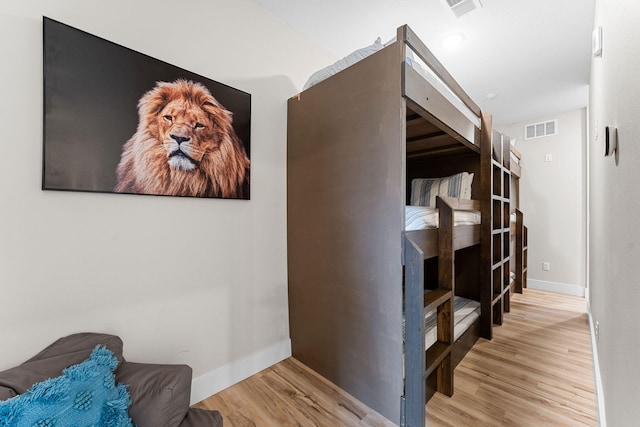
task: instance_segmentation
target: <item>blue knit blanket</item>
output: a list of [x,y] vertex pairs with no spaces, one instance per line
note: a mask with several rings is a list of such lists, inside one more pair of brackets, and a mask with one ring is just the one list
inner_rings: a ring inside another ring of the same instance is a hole
[[127,412],[130,402],[129,394],[125,385],[115,383],[114,371],[118,365],[118,361],[111,351],[98,345],[92,352],[89,358],[79,364],[66,368],[60,377],[49,379],[35,384],[26,392],[5,401],[0,401],[0,427],[132,427],[132,423]]

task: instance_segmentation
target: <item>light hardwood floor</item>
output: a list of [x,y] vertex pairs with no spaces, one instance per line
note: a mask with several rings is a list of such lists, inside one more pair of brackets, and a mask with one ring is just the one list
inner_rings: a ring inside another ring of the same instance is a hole
[[[494,340],[480,339],[457,367],[455,373],[455,394],[450,398],[436,392],[427,405],[427,426],[596,426],[597,422],[590,342],[585,302],[582,298],[526,289],[524,294],[512,296],[510,313],[506,314],[504,324],[494,328]],[[320,426],[324,427],[387,426],[394,425],[293,358],[289,358],[201,402],[195,406],[218,410],[222,413],[226,427],[249,427]]]
[[591,345],[585,299],[525,288],[524,294],[515,294],[511,300],[511,313],[507,313],[502,326],[494,327],[494,337],[492,341],[480,339],[455,370],[454,382],[455,390],[452,399],[436,393],[427,405],[428,426],[597,426]]

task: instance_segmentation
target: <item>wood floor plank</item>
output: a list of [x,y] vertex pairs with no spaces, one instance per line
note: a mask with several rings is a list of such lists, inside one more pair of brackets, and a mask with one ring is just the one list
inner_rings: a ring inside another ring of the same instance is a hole
[[[427,426],[432,427],[450,427],[519,426],[524,427],[597,426],[591,349],[585,302],[582,298],[529,289],[525,289],[523,294],[512,295],[511,312],[505,314],[503,326],[494,327],[493,341],[480,339],[455,370],[455,392],[451,398],[436,392],[427,405]],[[366,427],[389,427],[395,425],[293,358],[289,358],[199,403],[197,407],[220,410],[226,427]]]
[[[596,426],[597,422],[590,339],[585,302],[582,298],[529,289],[525,289],[523,294],[513,295],[511,301],[511,312],[505,314],[503,326],[494,327],[492,341],[480,339],[457,367],[455,373],[455,394],[450,398],[436,393],[427,405],[428,423],[429,427],[454,426]],[[473,390],[468,387],[469,383],[481,384]],[[493,417],[489,422],[484,419],[488,412]],[[469,422],[469,419],[482,419],[482,423]]]
[[298,361],[294,358],[289,358],[201,402],[194,406],[209,409],[217,409],[223,416],[226,427],[286,427],[290,426],[311,427],[337,426],[352,427],[392,427],[392,423]]

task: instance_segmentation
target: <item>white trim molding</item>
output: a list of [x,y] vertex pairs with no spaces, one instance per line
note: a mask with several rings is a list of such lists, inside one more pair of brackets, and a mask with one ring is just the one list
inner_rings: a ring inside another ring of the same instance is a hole
[[259,352],[233,362],[196,378],[192,381],[191,394],[191,405],[201,401],[247,378],[291,356],[291,340],[287,339],[272,345]]
[[606,427],[607,425],[606,421],[605,408],[602,380],[599,367],[599,363],[594,323],[589,302],[587,299],[587,310],[589,322],[593,363],[594,381],[595,385],[596,399],[599,427]]
[[527,279],[527,288],[535,289],[554,292],[562,293],[564,294],[585,297],[586,288],[582,286],[576,285],[553,282],[544,281],[531,279]]

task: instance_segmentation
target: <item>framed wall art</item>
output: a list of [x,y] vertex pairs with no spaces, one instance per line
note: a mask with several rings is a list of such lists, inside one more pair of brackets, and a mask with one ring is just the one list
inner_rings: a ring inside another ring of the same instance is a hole
[[250,94],[116,44],[45,17],[43,21],[44,51],[44,100],[43,189],[76,191],[242,199],[250,199],[250,150],[251,98]]

